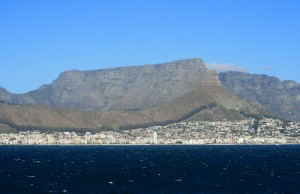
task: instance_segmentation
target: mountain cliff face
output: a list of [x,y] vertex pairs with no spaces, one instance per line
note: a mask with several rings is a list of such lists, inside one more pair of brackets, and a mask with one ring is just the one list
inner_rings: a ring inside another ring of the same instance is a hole
[[107,127],[117,128],[158,125],[184,121],[207,120],[238,120],[247,117],[243,112],[262,115],[269,114],[262,106],[242,99],[223,87],[215,71],[208,70],[201,59],[190,59],[161,64],[88,71],[68,71],[63,73],[51,84],[42,86],[34,91],[20,95],[10,94],[4,89],[0,89],[0,124],[9,128],[22,129],[27,126],[38,128],[54,129],[77,128],[86,128],[98,130]]
[[220,81],[205,66],[201,59],[195,58],[196,59],[182,60],[163,64],[126,67],[100,70],[86,71],[69,71],[62,73],[51,85],[44,85],[34,91],[20,95],[8,95],[7,92],[0,92],[0,100],[16,104],[21,104],[44,105],[52,107],[62,107],[96,111],[105,110],[138,109],[150,107],[157,104],[172,100],[185,94],[201,85],[212,83],[220,86]]
[[250,101],[257,102],[261,104],[268,109],[281,117],[289,120],[296,121],[300,122],[300,84],[293,81],[281,81],[275,77],[264,75],[258,75],[239,72],[224,72],[219,74],[219,78],[224,86],[225,87],[239,96]]
[[7,90],[1,87],[0,88],[0,102],[14,102],[17,100],[14,100],[14,95],[9,93]]

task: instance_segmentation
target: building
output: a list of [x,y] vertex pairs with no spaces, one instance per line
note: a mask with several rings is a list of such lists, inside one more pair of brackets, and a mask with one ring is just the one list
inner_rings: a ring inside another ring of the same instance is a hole
[[153,144],[157,144],[158,143],[157,136],[157,132],[153,132]]

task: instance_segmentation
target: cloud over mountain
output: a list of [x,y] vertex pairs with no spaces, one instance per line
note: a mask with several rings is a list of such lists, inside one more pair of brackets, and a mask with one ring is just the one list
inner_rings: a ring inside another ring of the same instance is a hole
[[228,63],[210,63],[206,65],[209,69],[216,70],[218,72],[234,71],[243,72],[247,72],[249,71],[247,67],[241,66],[236,65]]

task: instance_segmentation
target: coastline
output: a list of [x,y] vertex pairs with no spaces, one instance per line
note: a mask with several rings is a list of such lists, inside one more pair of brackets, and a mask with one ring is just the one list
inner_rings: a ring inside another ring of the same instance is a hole
[[68,147],[75,146],[73,147],[80,146],[102,146],[106,147],[111,146],[152,146],[158,146],[156,147],[165,146],[277,146],[296,145],[300,145],[298,142],[298,144],[294,143],[287,143],[283,144],[0,144],[0,146],[46,146],[64,146]]

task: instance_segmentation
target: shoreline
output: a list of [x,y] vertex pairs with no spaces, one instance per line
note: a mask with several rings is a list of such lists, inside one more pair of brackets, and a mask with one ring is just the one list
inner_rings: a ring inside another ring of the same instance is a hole
[[300,144],[290,143],[286,143],[284,144],[0,144],[0,146],[67,146],[65,147],[70,146],[93,146],[159,146],[157,147],[162,146],[277,146],[296,145],[300,145]]

